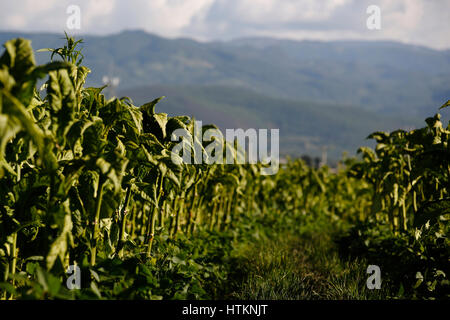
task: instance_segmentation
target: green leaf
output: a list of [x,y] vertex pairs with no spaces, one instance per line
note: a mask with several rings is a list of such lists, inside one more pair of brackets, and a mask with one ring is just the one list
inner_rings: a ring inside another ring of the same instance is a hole
[[58,61],[54,61],[56,62],[51,62],[47,64],[35,67],[28,77],[30,80],[34,80],[38,79],[43,78],[48,75],[51,71],[56,71],[62,69],[69,69],[71,66],[71,64],[64,62]]
[[160,102],[161,100],[165,98],[165,96],[164,96],[157,98],[152,101],[141,106],[140,108],[142,112],[146,112],[148,115],[152,115],[155,114],[155,108],[156,104]]
[[423,274],[422,276],[421,272],[417,272],[416,274],[416,278],[417,280],[413,287],[415,289],[416,289],[423,283],[424,279]]
[[42,158],[49,168],[55,166],[54,160],[50,158],[48,154],[45,152],[46,146],[44,142],[44,135],[42,131],[36,124],[22,103],[15,97],[4,89],[0,89],[0,96],[3,95],[3,109],[2,111],[10,117],[9,121],[18,121],[22,127],[27,131],[31,138],[38,148],[39,151]]
[[3,55],[0,59],[0,66],[5,65],[10,69],[10,72],[16,81],[20,81],[26,77],[30,73],[31,73],[35,65],[35,61],[33,51],[30,40],[19,38],[7,41],[4,45],[5,49],[6,49]]
[[[11,91],[15,85],[17,83],[16,82],[12,75],[9,73],[7,68],[5,67],[7,66],[2,66],[4,67],[0,68],[0,88],[4,87],[7,91]],[[1,108],[0,110],[1,112]]]
[[73,120],[75,116],[75,111],[76,104],[75,91],[67,70],[64,69],[56,71],[49,72],[49,78],[47,90],[47,97],[53,119],[52,124],[53,128],[56,129],[56,133],[60,141],[64,141],[66,132],[70,124]]
[[3,291],[4,291],[12,295],[17,295],[17,293],[16,289],[12,284],[5,282],[1,283],[0,284],[0,292]]
[[450,100],[447,101],[447,102],[442,105],[439,109],[442,109],[450,106]]
[[369,135],[366,139],[374,139],[378,142],[385,142],[386,140],[389,136],[389,134],[385,132],[379,131],[378,131]]
[[[59,235],[55,241],[51,244],[50,250],[46,258],[46,264],[48,271],[52,268],[55,262],[58,257],[64,262],[65,255],[68,248],[68,244],[72,235],[71,233],[73,225],[72,223],[70,211],[64,216],[64,225]],[[68,206],[68,202],[65,202],[66,206]]]
[[90,285],[90,287],[93,293],[100,299],[102,299],[102,297],[99,289],[96,283],[92,281]]
[[422,206],[414,216],[414,227],[420,227],[425,225],[429,220],[430,224],[437,222],[438,218],[443,215],[450,213],[450,198],[446,198],[448,199],[443,199],[439,200],[431,201],[424,204]]

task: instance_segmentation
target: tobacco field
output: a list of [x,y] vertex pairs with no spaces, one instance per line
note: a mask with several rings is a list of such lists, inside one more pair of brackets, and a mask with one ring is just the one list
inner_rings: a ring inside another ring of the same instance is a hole
[[[100,88],[84,87],[91,70],[83,66],[83,55],[76,47],[80,42],[68,37],[64,47],[49,50],[49,64],[36,66],[30,40],[14,39],[6,42],[0,61],[0,299],[387,299],[450,299],[450,256],[449,225],[450,203],[450,126],[442,123],[439,113],[424,120],[424,127],[410,131],[376,132],[368,137],[376,141],[376,149],[360,148],[356,157],[342,159],[337,169],[310,166],[303,159],[289,159],[275,175],[260,175],[262,164],[190,164],[173,160],[171,134],[178,129],[186,129],[194,135],[194,119],[183,115],[171,117],[158,108],[159,98],[138,107],[129,97],[107,99]],[[380,265],[383,283],[380,291],[366,288],[367,265]],[[70,290],[67,286],[70,266],[76,266],[81,274],[81,288]],[[217,140],[207,143],[195,140],[203,152],[213,143],[220,143],[238,155],[239,151],[232,143]],[[203,133],[215,125],[203,125]]]

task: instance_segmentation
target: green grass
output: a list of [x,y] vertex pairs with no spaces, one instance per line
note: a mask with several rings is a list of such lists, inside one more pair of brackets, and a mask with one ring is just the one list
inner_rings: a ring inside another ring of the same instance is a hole
[[384,290],[370,290],[366,288],[366,270],[368,263],[363,260],[344,260],[339,257],[337,247],[332,238],[333,232],[330,227],[323,226],[319,220],[300,227],[304,231],[286,230],[275,230],[271,237],[264,238],[255,242],[249,241],[243,242],[235,249],[230,266],[234,266],[230,273],[231,283],[224,298],[233,299],[290,300],[309,299],[349,300],[356,299],[383,299],[388,297],[389,293]]

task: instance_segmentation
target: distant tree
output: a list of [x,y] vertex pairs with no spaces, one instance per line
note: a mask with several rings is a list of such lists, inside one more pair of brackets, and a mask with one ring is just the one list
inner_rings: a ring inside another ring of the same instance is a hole
[[300,158],[309,166],[313,165],[312,164],[312,158],[308,155],[304,155]]
[[320,167],[321,159],[319,157],[315,157],[314,160],[314,162],[315,168],[319,168]]

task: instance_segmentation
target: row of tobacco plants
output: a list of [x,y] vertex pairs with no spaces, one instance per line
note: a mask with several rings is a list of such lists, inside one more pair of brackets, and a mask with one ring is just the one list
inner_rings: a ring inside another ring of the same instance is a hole
[[[186,129],[194,135],[194,120],[186,116],[171,117],[155,110],[160,98],[138,107],[128,98],[106,100],[101,88],[83,87],[90,70],[81,65],[83,55],[76,48],[79,42],[67,36],[67,42],[63,48],[50,49],[52,62],[37,67],[30,42],[21,38],[8,41],[0,61],[0,299],[94,298],[153,299],[216,298],[218,289],[227,281],[226,259],[232,249],[231,243],[245,234],[253,234],[258,231],[257,221],[300,221],[320,216],[350,226],[339,239],[343,256],[358,256],[370,258],[386,272],[386,285],[399,289],[399,297],[448,297],[449,251],[448,229],[450,156],[448,128],[443,128],[438,116],[427,119],[425,128],[408,132],[376,133],[371,136],[378,141],[375,151],[362,149],[362,160],[346,160],[336,173],[325,166],[317,169],[308,167],[302,160],[290,161],[274,176],[260,175],[261,164],[231,165],[187,164],[173,160],[171,134],[177,129]],[[73,269],[81,271],[81,290],[69,290],[66,284]],[[219,140],[235,153],[234,145]],[[47,80],[41,88],[37,89],[39,79]],[[270,232],[271,224],[259,228]],[[209,146],[200,142],[203,151]],[[203,126],[203,131],[215,126]]]

